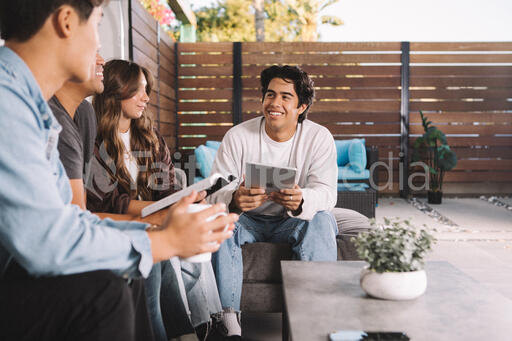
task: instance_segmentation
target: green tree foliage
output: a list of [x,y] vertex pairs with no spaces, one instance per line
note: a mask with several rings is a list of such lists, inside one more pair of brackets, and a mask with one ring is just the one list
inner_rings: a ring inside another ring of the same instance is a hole
[[250,11],[253,0],[220,0],[216,3],[209,7],[204,7],[195,12],[197,20],[197,35],[198,41],[208,41],[212,42],[229,41],[255,41],[254,15]]
[[[318,37],[317,28],[318,19],[324,24],[339,25],[343,24],[339,18],[332,16],[319,16],[320,11],[340,0],[265,0],[265,41],[316,41]],[[199,41],[256,41],[253,0],[217,0],[217,2],[208,7],[204,7],[195,12],[197,19],[197,36]]]
[[[305,41],[316,41],[318,37],[317,28],[319,13],[327,7],[336,3],[340,0],[287,0],[288,7],[293,16],[298,20],[298,28],[300,28],[300,40]],[[321,23],[336,26],[342,25],[344,23],[338,17],[324,15],[320,17]]]

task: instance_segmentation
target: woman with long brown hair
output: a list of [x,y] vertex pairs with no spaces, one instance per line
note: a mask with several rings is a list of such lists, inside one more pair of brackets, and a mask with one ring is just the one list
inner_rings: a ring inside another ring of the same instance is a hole
[[[133,62],[121,60],[112,60],[105,64],[103,73],[104,77],[104,92],[94,96],[93,105],[97,116],[98,128],[93,161],[89,169],[90,175],[87,184],[87,208],[94,212],[106,212],[139,216],[143,207],[170,194],[176,190],[174,183],[174,168],[167,145],[152,123],[146,111],[152,86],[152,77],[147,69]],[[190,263],[174,258],[170,262],[164,261],[154,266],[145,284],[151,318],[157,340],[165,340],[194,331],[193,327],[202,331],[201,336],[208,330],[212,315],[216,315],[222,311],[211,263]]]
[[110,191],[104,191],[100,188],[93,188],[102,195],[93,195],[86,205],[96,212],[108,212],[139,215],[142,208],[148,205],[148,201],[158,200],[174,192],[174,167],[171,161],[170,153],[164,140],[158,132],[153,128],[152,121],[146,110],[152,86],[152,78],[147,69],[137,64],[121,60],[112,60],[105,65],[104,78],[105,89],[103,93],[96,95],[93,100],[93,105],[97,116],[98,126],[95,155],[98,160],[102,163],[110,178],[118,185]]

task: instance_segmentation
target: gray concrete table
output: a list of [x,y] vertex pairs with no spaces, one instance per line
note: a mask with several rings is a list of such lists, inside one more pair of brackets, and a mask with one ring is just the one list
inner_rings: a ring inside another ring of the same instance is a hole
[[310,341],[320,340],[324,341],[328,340],[328,333],[337,330],[395,331],[403,331],[413,340],[512,340],[512,301],[499,293],[492,290],[471,278],[447,262],[429,262],[426,266],[428,284],[426,293],[417,299],[409,301],[390,301],[375,299],[367,296],[359,286],[359,273],[365,263],[352,261],[328,262],[281,261],[285,305],[283,315],[283,340],[288,340],[288,335],[295,341],[305,340]]

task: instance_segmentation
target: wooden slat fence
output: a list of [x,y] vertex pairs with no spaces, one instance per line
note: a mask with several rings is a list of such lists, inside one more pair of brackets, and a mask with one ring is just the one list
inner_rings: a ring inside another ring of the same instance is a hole
[[[380,166],[379,179],[382,185],[392,175],[392,186],[381,192],[399,193],[399,174],[401,86],[401,43],[241,43],[241,65],[235,65],[234,43],[177,43],[178,69],[177,115],[178,119],[178,149],[189,152],[207,140],[220,140],[237,119],[246,120],[261,114],[260,72],[266,67],[275,64],[299,65],[311,75],[318,95],[309,115],[310,119],[327,127],[336,139],[365,138],[367,144],[379,147],[381,161],[391,166],[391,173]],[[473,184],[480,183],[477,192],[485,192],[482,182],[489,184],[487,192],[496,192],[512,186],[512,43],[410,43],[410,85],[409,89],[410,135],[410,147],[417,136],[422,133],[419,117],[420,109],[440,128],[446,133],[459,158],[457,169],[446,174],[446,186],[450,193],[470,193]],[[234,69],[241,68],[241,112],[236,112]]]
[[148,109],[152,118],[166,141],[171,151],[176,150],[176,99],[175,44],[172,40],[160,27],[158,23],[141,5],[138,0],[130,0],[131,10],[130,14],[131,18],[131,26],[130,30],[131,38],[131,59],[149,69],[153,76],[154,82],[149,104]]
[[410,140],[411,144],[419,134],[423,134],[419,109],[439,128],[448,136],[448,142],[456,151],[458,158],[458,165],[454,170],[446,174],[445,181],[447,188],[471,187],[475,183],[487,183],[490,189],[504,183],[512,184],[512,43],[411,43],[410,66]]
[[233,96],[233,43],[179,43],[178,48],[179,61],[178,76],[178,95],[179,145],[181,149],[193,148],[210,140],[221,140],[223,136],[233,124],[232,102]]

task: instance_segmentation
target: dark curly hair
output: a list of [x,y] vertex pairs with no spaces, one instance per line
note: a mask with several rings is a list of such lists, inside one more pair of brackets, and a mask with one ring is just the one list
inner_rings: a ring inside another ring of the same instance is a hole
[[269,85],[272,79],[276,78],[280,78],[288,82],[293,82],[295,91],[298,97],[298,108],[303,104],[307,104],[307,107],[302,114],[299,115],[298,122],[301,123],[307,118],[307,114],[313,102],[315,96],[314,83],[305,71],[296,66],[291,66],[287,65],[281,66],[275,65],[264,69],[261,73],[261,80],[262,101],[263,101]]
[[0,0],[0,35],[3,40],[16,40],[20,42],[24,42],[28,40],[38,32],[42,27],[44,23],[57,9],[63,5],[69,5],[76,10],[81,20],[87,20],[95,7],[99,7],[105,0],[40,0],[36,1],[30,0]]

